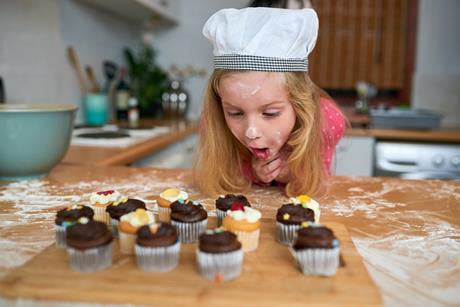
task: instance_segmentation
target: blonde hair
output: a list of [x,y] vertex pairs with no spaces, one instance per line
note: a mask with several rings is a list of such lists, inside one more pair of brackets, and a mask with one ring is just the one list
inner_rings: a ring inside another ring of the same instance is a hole
[[[204,104],[200,124],[200,138],[196,153],[194,178],[199,188],[205,193],[211,196],[228,193],[244,193],[250,188],[251,182],[242,175],[243,163],[251,162],[251,154],[233,135],[226,123],[219,93],[219,82],[225,75],[241,71],[215,70],[209,80],[204,97]],[[321,155],[321,135],[322,119],[320,107],[320,90],[310,79],[307,73],[301,72],[286,72],[284,76],[288,96],[296,114],[296,122],[287,142],[293,149],[287,160],[291,173],[291,179],[285,188],[285,193],[289,196],[303,194],[316,195],[322,188],[322,184],[327,174],[323,166]]]

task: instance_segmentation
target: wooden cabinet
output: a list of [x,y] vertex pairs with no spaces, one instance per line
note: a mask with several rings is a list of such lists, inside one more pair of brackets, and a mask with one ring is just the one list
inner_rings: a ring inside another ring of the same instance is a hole
[[336,147],[336,151],[335,160],[333,164],[333,174],[340,176],[373,176],[374,153],[375,137],[357,136],[345,136]]

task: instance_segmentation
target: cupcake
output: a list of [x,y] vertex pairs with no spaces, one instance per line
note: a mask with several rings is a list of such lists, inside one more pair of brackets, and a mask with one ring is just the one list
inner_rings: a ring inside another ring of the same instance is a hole
[[300,195],[298,196],[289,198],[289,202],[295,204],[299,204],[303,206],[304,208],[308,208],[314,211],[314,222],[319,224],[320,220],[320,211],[318,202],[313,199],[307,195]]
[[92,209],[93,209],[95,213],[94,220],[105,222],[111,228],[111,219],[109,215],[105,208],[115,202],[119,201],[122,197],[120,193],[114,190],[108,190],[104,191],[96,192],[92,193],[90,197],[90,205]]
[[261,213],[257,210],[250,207],[244,206],[237,204],[238,205],[233,204],[231,208],[232,209],[227,211],[227,214],[223,221],[222,225],[225,229],[230,231],[236,234],[239,240],[242,244],[243,251],[247,252],[255,250],[258,246],[259,238],[260,234],[261,220]]
[[225,280],[229,280],[237,278],[241,273],[242,265],[244,254],[241,244],[234,233],[219,228],[215,230],[208,230],[200,235],[198,247],[196,254],[198,269],[202,276],[208,279]]
[[112,243],[113,239],[112,234],[105,223],[91,220],[85,217],[81,217],[77,223],[69,227],[66,232],[67,249],[70,259],[70,266],[72,270],[83,272],[92,272],[102,270],[108,267],[112,264]]
[[290,245],[292,242],[297,232],[300,228],[303,222],[314,222],[314,212],[311,208],[306,208],[299,204],[294,204],[285,204],[277,210],[276,218],[277,232],[276,236],[278,241],[283,244]]
[[132,255],[134,254],[134,249],[136,237],[136,234],[140,227],[146,225],[152,225],[155,221],[154,214],[150,211],[141,208],[122,216],[118,224],[118,229],[120,249],[123,254]]
[[170,215],[171,211],[170,207],[173,202],[181,200],[185,202],[188,198],[188,194],[184,191],[180,190],[176,188],[169,188],[160,193],[157,199],[158,209],[158,217],[159,221],[170,222]]
[[219,227],[222,223],[222,222],[226,215],[226,212],[231,209],[232,204],[242,204],[240,205],[251,207],[251,206],[246,197],[242,195],[241,195],[228,194],[224,196],[222,195],[215,201],[216,209],[217,220],[217,224]]
[[142,201],[137,199],[133,199],[125,197],[123,197],[118,200],[114,202],[106,207],[106,211],[109,215],[111,219],[112,230],[115,237],[118,238],[118,223],[122,215],[132,212],[139,208],[146,209],[146,204]]
[[179,240],[183,243],[191,243],[195,242],[200,234],[206,230],[208,220],[208,216],[206,211],[201,204],[191,201],[186,202],[182,201],[176,201],[171,204],[171,223],[177,228],[179,236]]
[[57,212],[55,220],[55,237],[57,246],[62,247],[66,247],[66,229],[77,222],[79,218],[84,217],[88,218],[89,220],[93,220],[94,215],[94,211],[90,207],[79,204],[76,204],[60,210]]
[[331,229],[318,224],[305,222],[299,230],[292,246],[290,249],[292,254],[296,260],[300,269],[303,274],[314,275],[331,276],[335,275],[339,264],[340,244],[334,235]]
[[180,243],[176,228],[170,224],[161,222],[157,224],[145,225],[138,229],[135,249],[136,259],[138,267],[147,272],[164,272],[173,270],[178,265],[180,248]]

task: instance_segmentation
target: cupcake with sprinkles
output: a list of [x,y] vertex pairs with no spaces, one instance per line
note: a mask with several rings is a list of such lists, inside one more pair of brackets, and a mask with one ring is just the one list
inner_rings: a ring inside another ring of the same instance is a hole
[[159,194],[157,198],[158,210],[158,217],[159,221],[169,222],[170,220],[171,208],[171,204],[177,201],[183,201],[183,202],[187,201],[189,196],[187,192],[181,190],[176,188],[168,188]]
[[67,250],[70,260],[70,266],[72,270],[80,272],[93,272],[105,269],[112,264],[112,247],[113,237],[111,232],[105,223],[88,219],[89,218],[83,217],[78,220],[77,223],[69,227],[66,232]]
[[251,207],[250,203],[244,195],[240,195],[228,194],[226,195],[221,195],[215,202],[216,207],[217,223],[218,226],[221,226],[222,222],[226,215],[228,210],[231,210],[231,206],[234,204],[239,204],[245,206]]
[[106,223],[111,228],[111,220],[110,216],[106,210],[106,207],[110,205],[115,202],[119,201],[122,197],[120,193],[114,190],[108,190],[104,191],[94,192],[90,195],[90,207],[95,211],[94,220],[100,221]]
[[134,211],[137,209],[145,209],[146,211],[146,206],[144,202],[140,200],[126,197],[121,197],[121,198],[107,206],[106,211],[109,215],[111,219],[112,230],[115,237],[118,238],[118,225],[120,218],[124,215]]
[[237,278],[241,273],[244,254],[241,244],[234,233],[225,230],[221,228],[218,228],[214,230],[207,230],[199,236],[199,243],[196,252],[196,257],[198,268],[200,275],[207,279],[222,280],[229,280]]
[[250,207],[244,206],[240,204],[233,204],[230,210],[227,211],[227,214],[223,221],[222,225],[225,229],[230,231],[236,234],[240,243],[241,241],[243,251],[248,252],[255,250],[258,246],[259,242],[260,231],[261,223],[261,213],[257,210]]
[[340,247],[340,242],[335,236],[332,230],[325,226],[314,223],[304,222],[298,231],[297,236],[290,249],[290,250],[296,261],[302,273],[308,275],[331,276],[335,275],[338,267],[339,267]]
[[135,247],[136,235],[139,228],[145,225],[149,225],[154,224],[155,220],[153,212],[140,208],[134,211],[124,215],[122,215],[118,224],[119,241],[120,249],[123,254],[132,255],[135,253]]
[[62,209],[57,212],[55,220],[55,237],[57,246],[62,247],[66,247],[66,231],[68,227],[73,225],[77,222],[79,218],[84,217],[89,218],[87,219],[92,220],[94,216],[94,211],[90,207],[79,204],[74,204],[70,206]]
[[181,245],[179,240],[176,228],[169,223],[162,222],[149,225],[144,225],[138,229],[135,248],[136,260],[138,267],[147,272],[165,272],[173,270],[178,265],[180,248]]
[[290,245],[294,239],[297,232],[300,229],[303,222],[315,222],[314,217],[314,211],[311,209],[297,203],[288,203],[290,204],[285,204],[277,210],[276,219],[276,229],[277,227],[276,235],[277,241],[281,243],[286,245]]
[[289,198],[289,203],[301,205],[302,207],[311,209],[314,213],[314,222],[319,224],[320,220],[320,214],[319,203],[308,195],[300,195],[298,196]]
[[206,230],[208,221],[208,216],[206,211],[201,204],[197,202],[191,201],[186,202],[181,200],[171,203],[171,223],[178,229],[179,238],[182,243],[192,243],[197,241],[200,234]]

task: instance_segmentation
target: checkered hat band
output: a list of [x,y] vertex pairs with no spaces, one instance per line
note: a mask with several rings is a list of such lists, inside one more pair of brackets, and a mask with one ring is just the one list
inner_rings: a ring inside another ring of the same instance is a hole
[[236,55],[234,54],[230,55],[214,56],[214,69],[242,70],[269,71],[276,72],[304,71],[308,71],[308,63],[307,58],[283,59],[279,58],[244,55]]

